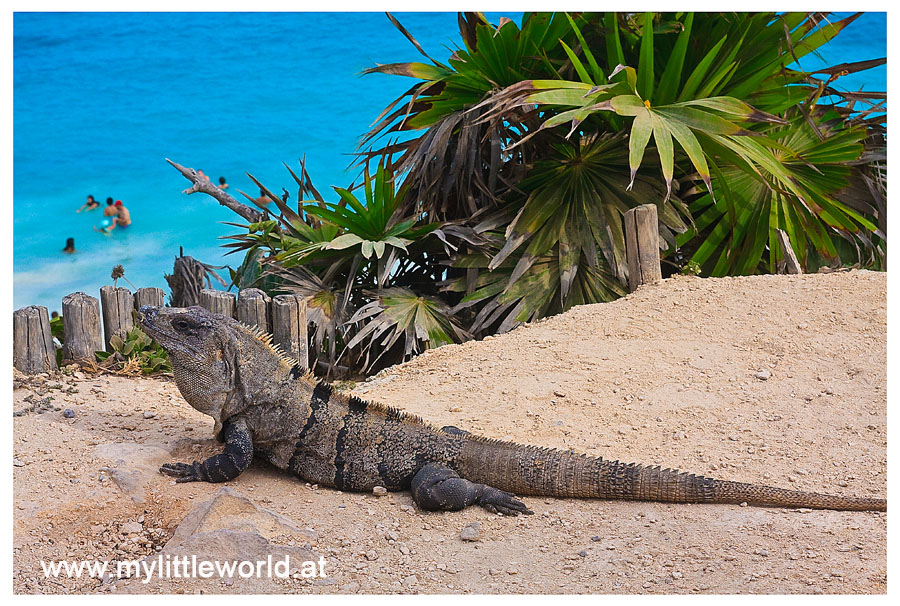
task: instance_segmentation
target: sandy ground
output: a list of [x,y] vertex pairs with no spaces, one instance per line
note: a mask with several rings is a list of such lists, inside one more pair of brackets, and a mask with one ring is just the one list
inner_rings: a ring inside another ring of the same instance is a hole
[[[440,348],[355,387],[360,396],[402,407],[438,425],[452,424],[475,433],[631,461],[656,464],[728,479],[857,496],[886,496],[886,274],[855,271],[829,274],[722,279],[674,278],[609,304],[586,306],[495,338]],[[451,513],[419,512],[406,492],[379,497],[314,487],[257,462],[229,487],[311,531],[311,549],[327,558],[327,579],[273,581],[269,591],[316,593],[885,593],[887,588],[886,514],[588,500],[526,499],[536,515],[509,519],[477,508]],[[187,406],[170,380],[80,376],[15,381],[13,410],[34,409],[46,396],[45,411],[27,410],[14,418],[14,590],[23,593],[116,593],[123,584],[92,579],[45,579],[39,561],[144,556],[160,549],[193,506],[214,496],[220,485],[178,484],[154,471],[162,461],[198,459],[216,453],[211,420]],[[175,580],[141,586],[149,592],[241,592],[241,579],[200,585]],[[470,522],[480,523],[480,540],[463,542],[459,532]],[[53,407],[75,411],[72,419]]]

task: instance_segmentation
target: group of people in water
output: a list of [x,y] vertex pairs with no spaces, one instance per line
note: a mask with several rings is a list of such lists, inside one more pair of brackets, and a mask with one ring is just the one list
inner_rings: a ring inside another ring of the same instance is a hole
[[[113,229],[129,227],[132,223],[129,210],[124,205],[121,200],[114,200],[111,196],[106,199],[107,206],[104,211],[104,217],[99,226],[94,226],[94,230],[104,234],[109,234]],[[76,210],[77,213],[90,211],[99,208],[101,205],[93,195],[87,195],[87,201],[81,207]],[[66,245],[63,250],[64,253],[70,254],[75,252],[74,238],[69,237],[66,241]]]
[[[116,228],[128,228],[132,223],[129,210],[124,205],[121,200],[115,200],[111,197],[107,197],[106,202],[107,206],[104,211],[104,218],[98,226],[94,226],[94,230],[107,235]],[[98,208],[102,205],[92,195],[87,195],[87,201],[75,212],[90,211]],[[75,252],[74,238],[69,237],[62,252],[70,254]],[[229,187],[224,177],[219,177],[217,186],[224,191]],[[202,170],[197,170],[198,176],[209,182],[209,177],[204,174]]]

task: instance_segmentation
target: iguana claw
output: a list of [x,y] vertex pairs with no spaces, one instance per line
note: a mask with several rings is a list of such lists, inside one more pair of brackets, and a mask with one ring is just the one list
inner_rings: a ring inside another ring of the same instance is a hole
[[179,483],[195,481],[204,481],[198,469],[198,462],[195,461],[192,465],[180,462],[163,464],[159,470],[163,474],[172,476],[177,478],[175,482]]
[[485,487],[485,491],[477,502],[491,513],[498,513],[515,516],[521,513],[531,516],[534,512],[528,508],[524,503],[515,498],[512,494],[490,487]]

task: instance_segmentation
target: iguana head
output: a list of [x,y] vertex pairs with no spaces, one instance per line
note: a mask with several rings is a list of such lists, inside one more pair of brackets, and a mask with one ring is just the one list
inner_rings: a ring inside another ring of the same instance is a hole
[[233,319],[210,312],[200,307],[177,308],[142,306],[139,312],[139,322],[142,329],[166,350],[172,364],[174,377],[181,394],[192,407],[216,419],[216,434],[220,430],[222,421],[244,406],[239,388],[239,368],[241,345],[239,341],[238,323]]

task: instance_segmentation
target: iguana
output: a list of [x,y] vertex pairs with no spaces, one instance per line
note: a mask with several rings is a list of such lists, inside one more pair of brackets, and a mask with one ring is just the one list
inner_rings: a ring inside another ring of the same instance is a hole
[[492,512],[505,514],[532,513],[515,495],[530,495],[700,503],[723,503],[802,508],[886,511],[886,499],[827,495],[715,479],[676,471],[481,437],[450,426],[438,429],[415,416],[388,406],[334,391],[331,386],[298,366],[273,345],[270,336],[227,317],[211,313],[200,307],[166,308],[142,306],[139,315],[140,326],[168,352],[179,391],[192,407],[214,418],[216,439],[225,443],[224,451],[201,462],[164,464],[159,471],[183,481],[223,482],[236,478],[257,456],[310,482],[349,491],[369,491],[380,485],[391,491],[410,489],[414,501],[424,510],[458,510],[477,503]]

